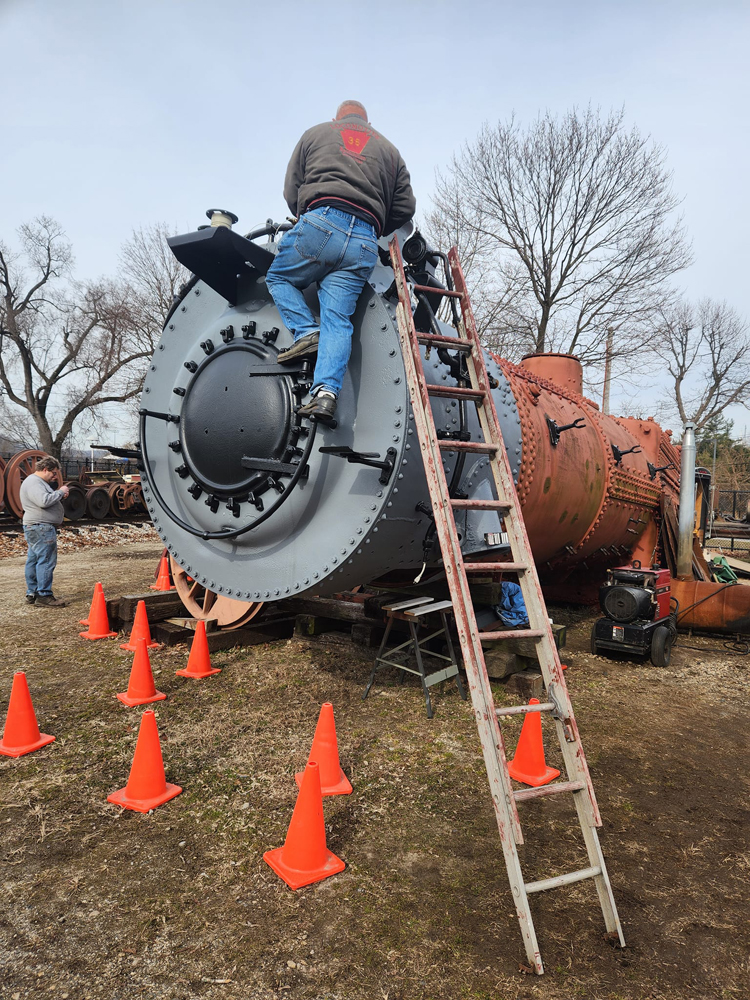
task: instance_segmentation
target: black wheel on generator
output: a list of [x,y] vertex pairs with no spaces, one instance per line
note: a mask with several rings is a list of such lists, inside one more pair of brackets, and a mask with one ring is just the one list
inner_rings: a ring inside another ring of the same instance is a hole
[[666,667],[670,664],[673,641],[673,636],[671,630],[665,626],[658,626],[654,631],[651,643],[650,658],[653,665],[657,667]]
[[596,624],[592,628],[590,640],[590,648],[593,655],[599,655],[598,647],[596,641]]
[[90,516],[97,520],[101,520],[108,516],[111,507],[109,494],[106,488],[102,487],[93,487],[88,490],[86,494],[86,506]]

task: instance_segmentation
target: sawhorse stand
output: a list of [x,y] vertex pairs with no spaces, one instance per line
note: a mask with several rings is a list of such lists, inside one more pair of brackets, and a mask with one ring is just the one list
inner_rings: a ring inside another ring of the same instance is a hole
[[[362,700],[366,699],[373,685],[377,671],[386,667],[394,667],[404,673],[410,673],[420,677],[425,700],[428,719],[433,717],[429,687],[455,677],[460,697],[465,701],[467,696],[461,680],[452,642],[446,612],[452,608],[452,601],[436,601],[426,597],[405,600],[384,607],[388,620],[386,628],[368,683],[362,696]],[[407,621],[411,638],[386,652],[386,645],[395,620]],[[419,619],[434,613],[440,614],[441,628],[420,639],[418,633],[421,623]],[[423,656],[434,657],[451,664],[443,669],[427,674],[423,662]],[[445,636],[449,656],[426,649],[425,644],[441,635]],[[416,659],[417,670],[398,662],[397,656],[409,658],[412,654]],[[403,674],[399,680],[404,680]]]

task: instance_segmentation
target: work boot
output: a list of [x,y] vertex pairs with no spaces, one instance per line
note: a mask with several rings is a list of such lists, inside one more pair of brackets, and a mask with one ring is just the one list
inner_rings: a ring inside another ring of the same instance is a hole
[[316,354],[318,350],[319,333],[317,331],[304,336],[298,340],[287,350],[278,353],[277,362],[282,365],[290,362],[296,358],[308,355]]
[[59,608],[67,607],[67,602],[60,599],[55,598],[53,594],[48,595],[36,595],[35,605],[40,606]]
[[318,393],[306,404],[299,408],[298,415],[324,423],[331,423],[336,411],[337,401],[334,395],[325,391]]
[[26,603],[32,605],[34,604],[37,596],[36,591],[31,593],[27,593],[25,596]]

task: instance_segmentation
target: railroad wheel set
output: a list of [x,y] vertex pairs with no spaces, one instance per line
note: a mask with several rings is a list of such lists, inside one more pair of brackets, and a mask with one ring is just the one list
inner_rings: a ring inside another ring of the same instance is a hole
[[[66,519],[73,522],[87,516],[97,520],[102,520],[110,515],[119,518],[145,513],[140,481],[129,482],[118,475],[113,480],[110,475],[84,472],[78,480],[65,481],[70,491],[63,503]],[[0,457],[0,509],[18,519],[22,519],[23,511],[20,499],[20,490],[23,480],[35,470],[37,460],[46,456],[42,451],[30,449],[19,452],[6,461]]]

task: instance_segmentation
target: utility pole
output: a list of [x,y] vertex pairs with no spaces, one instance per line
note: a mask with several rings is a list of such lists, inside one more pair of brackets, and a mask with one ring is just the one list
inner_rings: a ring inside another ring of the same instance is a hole
[[610,326],[607,331],[607,335],[605,353],[605,363],[604,382],[602,404],[602,410],[603,414],[608,415],[610,411],[610,395],[612,358],[614,334],[614,329]]

